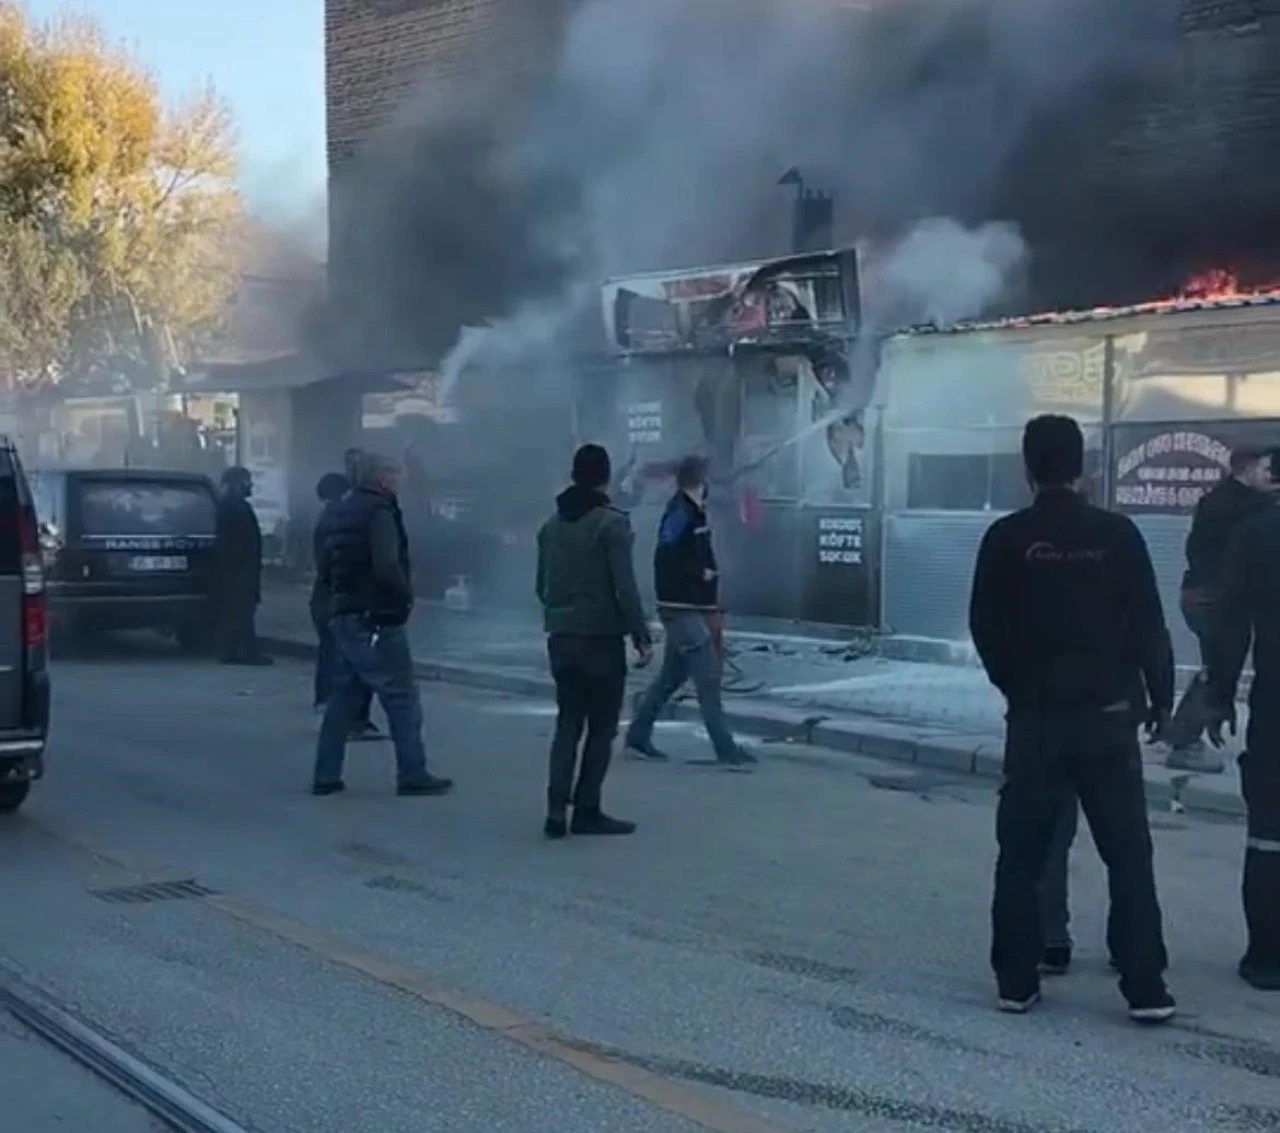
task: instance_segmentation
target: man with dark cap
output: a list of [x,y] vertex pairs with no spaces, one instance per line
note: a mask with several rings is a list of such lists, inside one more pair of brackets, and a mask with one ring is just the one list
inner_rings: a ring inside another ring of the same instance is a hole
[[992,913],[992,958],[1001,1010],[1023,1014],[1039,1000],[1044,943],[1037,889],[1044,877],[1052,843],[1074,790],[1108,872],[1111,906],[1108,934],[1131,1018],[1144,1024],[1168,1021],[1177,1010],[1164,981],[1167,958],[1155,881],[1138,726],[1157,734],[1167,723],[1175,691],[1172,652],[1150,555],[1141,534],[1129,518],[1088,505],[1079,491],[1084,469],[1084,438],[1072,418],[1050,415],[1032,419],[1023,436],[1023,457],[1035,502],[993,524],[984,537],[976,563],[970,611],[971,634],[987,674],[1008,702],[1004,773],[996,822],[999,848]]
[[[338,473],[328,473],[318,481],[316,491],[323,508],[313,531],[312,548],[315,573],[309,607],[318,642],[314,679],[314,707],[317,712],[323,712],[327,703],[334,663],[334,643],[330,623],[328,588],[320,577],[319,567],[324,545],[324,527],[332,512],[331,506],[344,497],[350,489],[348,477]],[[372,689],[363,684],[355,723],[349,737],[353,741],[381,740],[385,738],[371,720]]]
[[654,559],[656,599],[665,635],[662,668],[642,697],[626,737],[626,752],[638,758],[663,761],[668,757],[652,744],[652,732],[660,711],[688,679],[692,679],[705,726],[720,767],[743,771],[754,767],[758,761],[735,740],[727,724],[721,698],[723,661],[722,614],[719,598],[719,569],[713,548],[707,510],[708,463],[701,457],[690,456],[681,461],[676,470],[676,491],[668,503],[660,523]]
[[423,713],[406,626],[414,605],[408,542],[397,500],[399,465],[376,454],[362,453],[357,462],[357,476],[351,491],[333,504],[325,523],[317,574],[327,589],[335,665],[318,740],[312,787],[314,795],[330,796],[345,790],[342,776],[346,746],[366,686],[374,690],[386,715],[397,762],[397,794],[404,796],[442,795],[452,790],[452,781],[428,773],[422,732]]
[[[1272,506],[1247,519],[1233,537],[1223,570],[1219,620],[1208,672],[1207,693],[1210,708],[1209,739],[1216,748],[1224,745],[1223,728],[1236,732],[1235,692],[1252,641],[1253,670],[1245,748],[1238,760],[1247,821],[1247,831],[1242,893],[1248,936],[1247,949],[1237,968],[1241,977],[1257,989],[1280,991],[1280,569],[1280,509]],[[1274,478],[1280,471],[1276,453],[1269,460]]]
[[634,832],[636,824],[610,817],[601,808],[601,794],[622,709],[627,671],[625,639],[630,638],[641,666],[649,663],[653,652],[632,562],[634,536],[626,513],[613,507],[606,492],[612,473],[608,452],[599,445],[585,444],[574,454],[571,485],[557,496],[555,514],[544,523],[537,536],[536,594],[543,607],[551,670],[555,681],[558,712],[550,759],[545,835],[561,839],[569,832],[580,835],[626,835]]
[[1183,579],[1180,600],[1183,615],[1199,644],[1202,666],[1174,713],[1168,736],[1171,748],[1167,763],[1170,768],[1197,772],[1218,773],[1225,769],[1221,755],[1204,750],[1202,735],[1206,720],[1206,677],[1209,658],[1214,652],[1224,565],[1232,534],[1253,515],[1275,503],[1271,488],[1271,457],[1264,449],[1236,448],[1230,455],[1229,474],[1202,497],[1197,504],[1186,544],[1187,568]]
[[253,490],[252,476],[246,468],[234,466],[225,471],[222,478],[222,492],[217,511],[215,553],[217,577],[215,583],[219,601],[220,660],[225,664],[270,665],[273,660],[260,649],[255,626],[256,611],[261,599],[262,536],[260,525],[250,501]]

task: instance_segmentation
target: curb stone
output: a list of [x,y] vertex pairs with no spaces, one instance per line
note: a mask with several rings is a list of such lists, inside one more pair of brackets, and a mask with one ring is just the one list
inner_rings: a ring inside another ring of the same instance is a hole
[[[871,718],[845,717],[764,704],[733,696],[725,698],[725,715],[733,730],[767,740],[791,740],[836,751],[893,762],[914,764],[997,781],[1002,776],[1003,750],[998,738],[984,735],[958,735],[935,729],[915,728]],[[553,696],[554,684],[550,677],[528,671],[448,661],[415,659],[415,672],[420,680],[532,698]],[[1244,817],[1243,801],[1235,791],[1222,790],[1193,774],[1169,774],[1163,767],[1147,767],[1146,786],[1147,800],[1163,810],[1182,809],[1233,818]],[[264,646],[278,655],[313,660],[317,647],[307,642],[268,634],[259,636]],[[668,707],[663,718],[697,722],[700,716],[696,703],[679,700]]]

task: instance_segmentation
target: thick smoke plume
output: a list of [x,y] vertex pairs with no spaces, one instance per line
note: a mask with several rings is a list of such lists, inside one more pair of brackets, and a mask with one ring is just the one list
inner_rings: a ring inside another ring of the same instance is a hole
[[927,324],[945,326],[978,318],[1012,297],[1029,262],[1029,251],[1016,225],[992,221],[969,230],[949,219],[932,218],[915,225],[903,238],[892,243],[879,261],[868,265],[863,313],[870,327],[887,332],[898,328]]
[[430,88],[360,160],[347,199],[358,201],[359,217],[339,221],[352,245],[333,254],[357,270],[359,309],[382,353],[440,358],[463,328],[506,318],[532,304],[554,303],[572,285],[624,272],[770,256],[788,251],[787,197],[775,184],[781,171],[797,165],[810,183],[837,196],[837,243],[869,237],[900,240],[919,220],[943,216],[971,226],[1007,218],[999,213],[1005,175],[1022,145],[1057,112],[1131,81],[1175,33],[1167,5],[1157,0],[888,0],[845,3],[832,0],[578,0],[565,14],[558,57],[536,83]]

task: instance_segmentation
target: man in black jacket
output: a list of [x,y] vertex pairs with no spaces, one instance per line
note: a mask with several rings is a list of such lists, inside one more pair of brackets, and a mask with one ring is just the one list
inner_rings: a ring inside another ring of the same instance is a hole
[[[327,703],[335,659],[335,647],[330,624],[328,588],[318,572],[324,546],[324,526],[332,514],[333,506],[351,490],[347,476],[337,473],[328,473],[318,481],[316,491],[323,508],[313,530],[312,541],[313,566],[315,571],[309,608],[318,643],[313,686],[313,702],[316,712],[323,713]],[[371,721],[372,689],[363,685],[355,724],[349,738],[354,741],[382,740],[384,736]]]
[[1043,942],[1037,892],[1064,805],[1074,787],[1108,872],[1112,911],[1109,934],[1132,1019],[1157,1023],[1171,1018],[1176,1008],[1163,980],[1167,961],[1153,868],[1138,727],[1144,721],[1153,733],[1166,724],[1175,691],[1172,654],[1150,555],[1137,527],[1126,517],[1090,506],[1077,491],[1083,472],[1084,444],[1079,426],[1070,418],[1044,415],[1028,423],[1022,444],[1027,476],[1036,494],[1033,504],[995,522],[983,538],[976,565],[970,612],[971,634],[988,676],[1008,702],[1004,774],[997,814],[998,861],[996,866],[991,957],[1002,1011],[1025,1012],[1039,999]]
[[[556,498],[556,511],[538,531],[535,590],[542,607],[558,710],[550,757],[545,835],[559,840],[569,832],[584,835],[629,835],[636,824],[608,816],[601,808],[601,789],[610,763],[625,691],[626,667],[625,638],[630,637],[641,666],[649,663],[653,652],[632,563],[634,537],[626,513],[613,507],[606,492],[612,473],[608,452],[600,445],[585,444],[574,454],[571,485]],[[572,824],[568,820],[568,807],[573,806]]]
[[1219,619],[1206,687],[1210,710],[1209,737],[1215,747],[1222,747],[1224,725],[1236,732],[1236,689],[1252,641],[1254,671],[1249,698],[1250,711],[1244,752],[1239,759],[1242,793],[1246,804],[1247,836],[1242,891],[1249,943],[1238,969],[1242,978],[1259,989],[1280,991],[1280,570],[1280,510],[1272,506],[1247,519],[1233,537],[1222,573]]
[[1186,545],[1187,568],[1182,583],[1180,603],[1185,621],[1199,641],[1202,669],[1184,695],[1174,715],[1168,737],[1171,747],[1168,763],[1169,768],[1212,773],[1223,771],[1222,756],[1205,751],[1201,740],[1206,720],[1206,672],[1216,639],[1224,562],[1232,535],[1248,518],[1275,502],[1271,489],[1271,457],[1263,450],[1241,448],[1231,453],[1230,474],[1198,501]]
[[252,475],[246,468],[235,466],[226,470],[222,478],[222,494],[217,508],[215,553],[217,576],[215,582],[219,599],[219,619],[220,659],[225,665],[271,665],[273,660],[261,650],[256,634],[256,611],[261,599],[262,537],[260,525],[250,499],[253,492]]
[[663,761],[668,757],[652,744],[652,732],[660,711],[688,679],[693,680],[703,720],[720,766],[736,770],[750,769],[758,761],[735,740],[725,718],[721,696],[723,663],[722,614],[719,598],[719,568],[714,552],[706,508],[708,465],[701,457],[693,456],[685,458],[676,469],[676,492],[667,505],[660,524],[654,560],[656,598],[665,636],[662,667],[640,701],[626,737],[626,751],[636,758]]
[[452,789],[452,782],[428,773],[422,733],[423,715],[406,626],[414,604],[407,537],[397,501],[399,466],[377,454],[361,453],[353,490],[332,505],[324,525],[318,575],[328,594],[329,625],[334,645],[334,666],[325,713],[319,733],[313,779],[313,794],[330,795],[344,790],[342,775],[347,738],[356,720],[365,685],[374,690],[386,715],[397,762],[397,793],[404,796],[440,795]]

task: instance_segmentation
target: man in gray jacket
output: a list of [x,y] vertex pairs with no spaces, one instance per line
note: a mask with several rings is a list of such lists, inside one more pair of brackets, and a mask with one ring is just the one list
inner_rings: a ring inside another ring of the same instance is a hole
[[574,454],[571,485],[556,498],[556,512],[538,532],[536,592],[543,607],[549,657],[556,688],[558,715],[551,749],[545,833],[548,838],[562,838],[569,832],[585,835],[623,835],[635,832],[635,824],[610,817],[601,810],[601,791],[611,757],[623,703],[627,668],[624,638],[630,637],[641,667],[652,659],[652,646],[632,562],[634,536],[626,513],[612,506],[606,491],[612,475],[608,453],[600,445],[586,444]]

